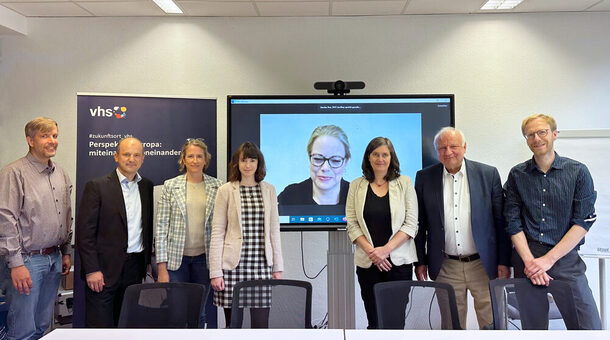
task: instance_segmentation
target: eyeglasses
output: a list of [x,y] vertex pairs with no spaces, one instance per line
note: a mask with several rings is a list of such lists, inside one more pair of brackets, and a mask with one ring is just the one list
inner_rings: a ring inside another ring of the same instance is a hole
[[206,141],[202,138],[186,138],[186,142],[197,141],[204,142]]
[[524,137],[526,140],[530,140],[534,139],[535,134],[536,135],[541,138],[547,136],[550,131],[550,129],[543,129],[524,135]]
[[345,159],[344,157],[336,156],[332,156],[329,158],[324,157],[323,155],[317,154],[311,154],[309,158],[310,160],[310,164],[317,167],[322,167],[327,160],[329,165],[332,168],[337,168],[341,167],[344,163]]

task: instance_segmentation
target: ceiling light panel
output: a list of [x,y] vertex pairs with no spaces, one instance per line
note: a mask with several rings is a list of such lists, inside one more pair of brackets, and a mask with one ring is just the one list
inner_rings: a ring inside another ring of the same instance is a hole
[[173,0],[153,0],[163,11],[169,14],[180,14],[184,13],[182,11],[176,4]]
[[523,0],[488,0],[481,8],[481,10],[504,10],[511,9],[515,7],[520,4]]

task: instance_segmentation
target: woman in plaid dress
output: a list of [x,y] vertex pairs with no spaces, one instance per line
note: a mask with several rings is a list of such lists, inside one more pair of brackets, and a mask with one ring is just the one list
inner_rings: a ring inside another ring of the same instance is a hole
[[[206,145],[201,139],[188,139],[182,147],[179,161],[180,171],[186,173],[165,181],[161,198],[158,203],[156,230],[155,234],[156,256],[159,282],[186,282],[197,283],[209,286],[209,274],[206,256],[209,252],[209,247],[213,208],[218,188],[222,185],[221,181],[204,173],[209,164],[211,157]],[[205,307],[202,311],[200,326],[205,327]]]
[[[233,288],[237,282],[264,279],[281,279],[283,268],[281,249],[279,221],[276,191],[272,185],[263,181],[266,173],[263,155],[255,144],[247,142],[239,147],[232,157],[229,167],[229,182],[219,188],[215,204],[210,247],[210,272],[211,284],[214,289],[214,305],[224,308],[225,319],[229,325],[231,317],[231,311]],[[271,296],[271,292],[268,288],[250,292],[245,295],[244,307],[250,308],[252,328],[267,328]]]

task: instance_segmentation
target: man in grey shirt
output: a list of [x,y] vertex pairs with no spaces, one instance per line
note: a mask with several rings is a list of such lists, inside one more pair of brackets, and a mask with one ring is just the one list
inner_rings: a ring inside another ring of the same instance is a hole
[[26,140],[29,146],[28,154],[4,167],[0,173],[0,272],[1,282],[8,298],[8,339],[39,339],[52,322],[54,305],[61,277],[69,272],[71,265],[70,255],[71,251],[72,222],[71,199],[72,185],[66,172],[50,160],[55,155],[58,144],[58,134],[57,123],[49,118],[41,117],[28,122],[25,127]]

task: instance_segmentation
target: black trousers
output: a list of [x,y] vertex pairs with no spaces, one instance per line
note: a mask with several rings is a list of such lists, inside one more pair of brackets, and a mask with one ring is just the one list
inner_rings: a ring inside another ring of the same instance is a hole
[[125,291],[128,286],[141,283],[145,274],[144,257],[143,253],[137,253],[135,254],[129,254],[127,260],[124,262],[121,274],[117,282],[110,286],[104,286],[103,290],[99,293],[92,291],[87,285],[85,293],[85,325],[89,328],[117,328],[121,308]]
[[[568,329],[601,329],[601,321],[593,295],[585,275],[586,267],[575,248],[556,262],[547,272],[554,280],[561,280],[567,282],[571,287],[576,310],[576,320],[564,319],[564,323]],[[548,302],[546,290],[532,290],[522,305],[528,307],[523,311],[522,324],[524,329],[548,329]],[[534,257],[538,258],[547,253],[553,247],[529,240],[528,245]],[[524,264],[517,252],[513,249],[512,260],[516,277],[524,277]],[[553,295],[560,311],[564,308],[561,295]],[[562,315],[569,315],[574,313],[562,312]],[[564,298],[573,298],[568,296]]]
[[375,284],[382,282],[405,280],[412,280],[412,264],[396,266],[393,263],[391,270],[387,272],[381,271],[374,265],[369,268],[356,267],[356,271],[361,292],[361,296],[363,300],[368,322],[368,329],[378,329],[378,322],[374,292],[373,288]]

